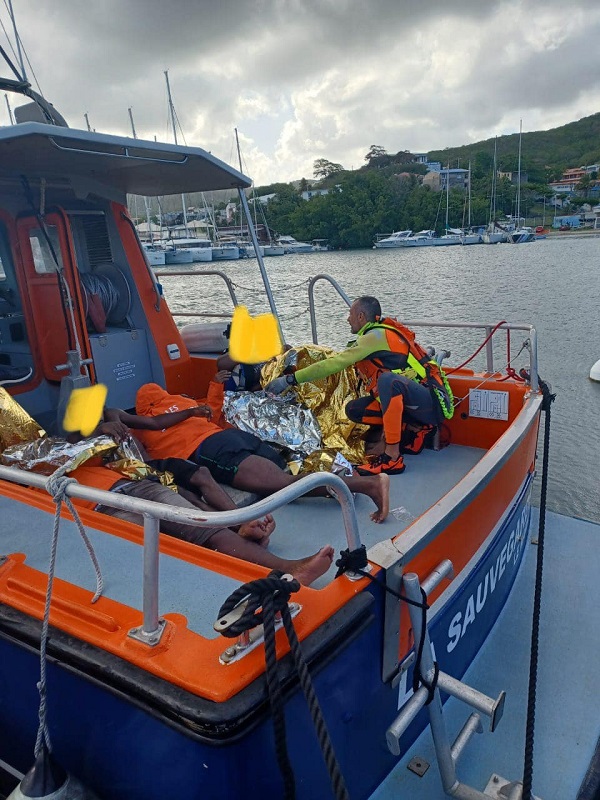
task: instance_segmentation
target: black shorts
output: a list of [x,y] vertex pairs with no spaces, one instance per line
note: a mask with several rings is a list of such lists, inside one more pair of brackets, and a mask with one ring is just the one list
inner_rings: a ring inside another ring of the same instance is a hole
[[267,459],[283,469],[287,466],[283,457],[270,445],[262,441],[252,434],[235,429],[228,429],[213,434],[201,443],[190,459],[199,465],[207,467],[217,482],[231,485],[240,464],[250,455],[256,455]]

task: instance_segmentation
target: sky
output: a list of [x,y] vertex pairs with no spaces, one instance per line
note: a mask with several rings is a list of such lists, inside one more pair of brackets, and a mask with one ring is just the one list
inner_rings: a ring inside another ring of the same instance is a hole
[[[313,161],[323,158],[353,170],[363,165],[371,144],[382,146],[391,154],[403,150],[422,152],[470,143],[518,131],[521,118],[524,131],[550,129],[600,111],[600,4],[579,0],[264,0],[52,0],[12,0],[20,36],[33,69],[24,64],[35,89],[34,73],[44,95],[75,128],[85,128],[85,113],[94,130],[129,136],[131,106],[138,137],[172,142],[164,72],[168,70],[174,106],[180,123],[179,140],[204,149],[238,167],[234,128],[238,130],[243,170],[259,186],[278,181],[313,179]],[[5,7],[0,17],[14,47],[14,35]],[[8,124],[7,106],[0,103],[0,124]],[[7,36],[0,30],[0,43],[10,53]]]

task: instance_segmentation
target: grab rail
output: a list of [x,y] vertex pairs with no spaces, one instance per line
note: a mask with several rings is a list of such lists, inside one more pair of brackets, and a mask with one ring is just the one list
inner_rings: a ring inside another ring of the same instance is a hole
[[[534,326],[520,323],[504,323],[498,326],[493,323],[450,322],[431,320],[402,320],[403,323],[412,328],[454,328],[476,330],[484,330],[486,338],[490,336],[494,328],[507,331],[507,338],[511,330],[525,331],[529,334],[530,384],[532,391],[538,391],[537,331]],[[352,301],[334,278],[326,274],[319,274],[309,280],[308,291],[312,340],[314,344],[318,344],[318,340],[314,296],[314,287],[318,280],[325,280],[336,290],[348,307],[352,306]],[[486,368],[488,373],[495,373],[492,342],[491,338],[486,344]]]
[[[232,282],[228,276],[223,272],[218,270],[203,271],[195,270],[171,270],[167,271],[155,271],[155,276],[160,277],[185,276],[216,276],[222,278],[226,285],[232,302],[235,308],[239,304],[237,298]],[[196,314],[171,311],[173,317],[182,316],[206,316],[219,317],[223,315],[217,314],[200,313]]]
[[[159,616],[159,595],[158,580],[159,550],[158,545],[159,519],[203,527],[228,527],[257,519],[285,505],[318,487],[327,487],[333,491],[341,507],[347,545],[351,551],[361,547],[360,536],[352,493],[340,477],[330,473],[319,472],[307,476],[252,505],[227,511],[207,512],[200,509],[189,510],[93,488],[76,483],[68,484],[65,489],[65,495],[144,515],[143,618],[143,623],[136,636],[150,645],[156,644],[160,638],[161,624]],[[46,489],[46,477],[12,467],[0,466],[0,479],[41,489]]]

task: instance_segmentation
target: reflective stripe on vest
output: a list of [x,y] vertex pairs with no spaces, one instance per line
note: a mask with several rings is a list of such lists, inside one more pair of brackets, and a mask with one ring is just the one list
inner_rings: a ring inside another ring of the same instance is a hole
[[[368,329],[377,328],[382,328],[391,331],[395,333],[406,342],[408,349],[407,360],[408,368],[391,370],[395,374],[404,375],[409,378],[418,382],[426,379],[426,372],[425,368],[421,363],[410,351],[410,341],[395,327],[382,323],[375,323]],[[414,371],[415,375],[409,374],[410,370]]]

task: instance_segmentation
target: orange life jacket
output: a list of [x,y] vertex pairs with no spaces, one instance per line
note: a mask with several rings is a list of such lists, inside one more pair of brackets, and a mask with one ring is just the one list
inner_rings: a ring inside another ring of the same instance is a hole
[[437,362],[431,359],[426,350],[415,340],[415,332],[392,317],[386,317],[368,326],[367,331],[378,328],[386,330],[386,339],[391,353],[406,357],[406,366],[402,368],[391,368],[383,363],[382,359],[375,354],[357,363],[356,367],[364,383],[364,388],[377,398],[377,383],[380,375],[384,372],[391,372],[402,375],[430,388],[438,401],[446,418],[451,418],[453,414],[452,393],[443,372]]

